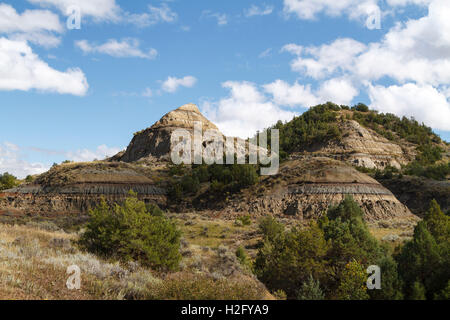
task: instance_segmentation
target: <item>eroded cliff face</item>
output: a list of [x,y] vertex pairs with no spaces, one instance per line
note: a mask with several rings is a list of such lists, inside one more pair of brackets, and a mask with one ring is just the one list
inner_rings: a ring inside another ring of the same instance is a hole
[[53,168],[48,172],[42,175],[32,184],[25,185],[0,193],[0,213],[9,212],[14,212],[26,214],[51,215],[66,214],[86,214],[88,210],[97,206],[103,197],[108,203],[123,202],[130,190],[138,193],[138,197],[147,203],[153,203],[162,207],[166,206],[166,190],[155,182],[158,173],[149,168],[127,164],[100,162],[78,164],[66,164]]
[[338,125],[342,135],[341,141],[329,141],[323,145],[315,146],[311,152],[316,155],[322,155],[347,162],[353,165],[374,169],[383,169],[389,166],[399,168],[403,165],[405,165],[414,159],[416,154],[414,145],[405,142],[401,145],[392,142],[370,129],[364,128],[357,122],[353,120],[347,120],[342,118],[338,118]]
[[[298,219],[314,219],[320,217],[330,205],[339,203],[349,194],[360,204],[365,213],[366,220],[371,221],[399,218],[404,219],[415,219],[406,206],[400,203],[390,191],[368,176],[359,172],[349,164],[378,168],[383,168],[388,165],[397,166],[407,163],[414,155],[408,145],[402,147],[389,141],[370,130],[363,128],[356,121],[347,120],[342,118],[337,118],[342,134],[342,141],[329,141],[301,154],[293,154],[289,161],[285,162],[276,176],[262,177],[260,184],[229,197],[225,202],[213,203],[207,199],[199,200],[200,205],[194,204],[196,210],[213,210],[213,215],[223,215],[231,217],[249,213],[254,216],[261,216],[269,214]],[[170,159],[171,135],[174,130],[185,128],[192,136],[195,122],[201,122],[203,131],[211,130],[218,131],[217,127],[203,116],[195,105],[188,104],[167,114],[150,128],[136,134],[127,149],[106,161],[97,161],[89,163],[76,163],[59,165],[38,177],[34,183],[0,193],[0,212],[19,212],[29,214],[49,215],[58,214],[84,214],[91,208],[97,206],[102,197],[110,203],[123,201],[130,190],[137,192],[139,198],[149,203],[154,203],[165,209],[167,205],[167,189],[169,177],[166,167]],[[239,153],[248,152],[248,141]],[[210,141],[203,141],[204,146]]]
[[220,134],[218,128],[211,122],[203,116],[196,105],[192,104],[187,104],[167,114],[163,117],[151,127],[136,134],[125,152],[112,158],[114,161],[133,162],[143,160],[154,162],[164,160],[169,161],[172,144],[171,146],[171,136],[174,131],[178,129],[186,129],[193,137],[195,122],[202,123],[202,131],[213,130]]
[[[416,220],[417,218],[410,212],[408,208],[397,200],[394,195],[375,180],[342,162],[322,157],[302,157],[304,158],[286,162],[280,169],[278,176],[268,177],[258,186],[245,191],[245,195],[234,198],[221,210],[221,214],[233,216],[248,213],[252,215],[262,216],[269,214],[284,217],[290,217],[298,219],[316,219],[323,215],[331,205],[340,203],[346,196],[352,196],[360,205],[365,213],[365,220],[370,221],[397,219],[405,219]],[[241,201],[243,197],[248,197],[248,201]]]

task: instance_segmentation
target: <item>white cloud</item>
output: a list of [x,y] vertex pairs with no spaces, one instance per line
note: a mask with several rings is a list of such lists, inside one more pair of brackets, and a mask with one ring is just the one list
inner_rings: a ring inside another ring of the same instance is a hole
[[410,20],[404,24],[399,23],[389,31],[381,41],[367,45],[351,39],[337,39],[332,43],[319,46],[306,48],[293,44],[286,45],[283,50],[298,55],[291,65],[293,70],[307,75],[317,79],[331,76],[337,72],[353,74],[364,80],[378,80],[386,76],[402,83],[409,81],[414,81],[418,83],[438,85],[450,82],[450,18],[450,3],[446,0],[435,0],[430,4],[428,15],[416,20]]
[[153,96],[153,91],[149,88],[145,88],[143,92],[142,91],[142,96],[145,97],[149,98]]
[[368,16],[378,9],[377,0],[300,0],[284,0],[284,12],[288,15],[295,14],[299,19],[310,20],[315,19],[319,13],[323,13],[329,16],[336,17],[336,16],[347,15],[351,18],[356,18]]
[[145,27],[165,22],[166,23],[170,23],[176,21],[178,17],[178,14],[171,10],[171,9],[167,4],[163,3],[161,7],[157,7],[150,5],[148,7],[149,13],[146,12],[138,14],[133,14],[127,12],[123,14],[127,22],[134,24],[140,27]]
[[216,19],[218,26],[224,26],[228,24],[228,18],[226,14],[219,13],[215,13],[208,10],[206,10],[202,12],[202,17],[212,18]]
[[254,135],[257,130],[261,130],[270,126],[280,120],[286,121],[292,119],[295,113],[283,110],[260,92],[255,84],[247,82],[234,82],[231,81],[223,83],[223,87],[230,90],[230,95],[216,102],[206,102],[202,103],[201,108],[207,118],[214,122],[223,133],[228,136],[237,136],[242,138],[246,138]]
[[7,172],[16,176],[22,179],[29,175],[39,174],[44,172],[48,170],[50,167],[40,163],[33,163],[25,160],[23,154],[18,146],[8,142],[4,142],[3,144],[0,144],[0,174]]
[[292,61],[291,66],[293,70],[307,75],[316,79],[323,78],[330,75],[339,70],[344,70],[353,64],[358,55],[366,49],[365,45],[352,39],[345,38],[343,39],[338,39],[330,44],[326,44],[316,47],[304,47],[293,44],[289,44],[283,47],[282,51],[286,51],[296,55],[298,57]]
[[272,52],[272,48],[269,48],[267,49],[261,53],[260,53],[258,57],[261,58],[266,58],[271,56]]
[[0,90],[18,90],[27,91],[33,89],[43,91],[56,92],[62,94],[69,94],[81,96],[85,95],[89,87],[84,73],[78,68],[69,69],[64,72],[56,70],[52,68],[35,54],[26,42],[9,40],[5,38],[0,38]]
[[349,80],[342,78],[336,78],[323,82],[317,90],[312,90],[310,85],[303,85],[296,82],[292,85],[290,85],[286,82],[281,80],[277,80],[269,84],[264,85],[263,87],[265,91],[273,96],[273,102],[280,106],[299,107],[308,108],[315,105],[329,101],[332,101],[338,104],[342,104],[347,105],[351,103],[354,98],[358,93],[358,91]]
[[52,48],[60,46],[61,41],[61,37],[55,35],[50,33],[40,32],[31,32],[27,33],[17,33],[9,35],[9,39],[16,41],[28,42],[48,48]]
[[138,39],[131,38],[120,40],[110,39],[106,43],[99,45],[95,45],[91,44],[86,40],[80,40],[75,42],[75,45],[79,48],[85,53],[100,53],[109,55],[115,57],[123,58],[128,57],[135,57],[149,59],[155,59],[158,54],[157,50],[152,48],[144,52],[139,48],[140,44]]
[[316,94],[319,100],[319,103],[323,103],[329,101],[333,102],[340,105],[350,105],[359,92],[349,80],[344,78],[333,78],[322,83],[319,89]]
[[248,9],[246,9],[244,13],[246,17],[261,16],[269,15],[273,12],[274,8],[273,6],[265,5],[263,7],[255,6],[257,5],[253,5]]
[[395,86],[386,87],[380,86],[369,86],[369,95],[372,102],[371,107],[377,110],[396,114],[400,116],[412,116],[417,120],[440,130],[450,131],[450,103],[448,97],[430,85],[418,85],[410,83],[400,86]]
[[164,4],[160,7],[156,7],[149,5],[150,16],[151,16],[153,21],[158,22],[173,22],[177,19],[178,15],[169,8],[167,4]]
[[55,47],[59,45],[61,40],[55,33],[63,33],[63,27],[59,20],[59,16],[47,10],[26,10],[20,14],[10,5],[0,3],[0,33],[6,34],[10,39],[27,41],[47,47]]
[[116,154],[122,150],[121,148],[111,147],[104,145],[102,145],[93,150],[86,149],[82,149],[74,151],[60,151],[46,150],[38,148],[27,148],[30,150],[26,150],[12,143],[4,142],[0,146],[0,173],[8,172],[22,179],[29,175],[40,174],[50,169],[50,165],[26,160],[29,156],[29,151],[40,153],[43,153],[48,156],[52,156],[76,162],[82,162],[93,161],[94,159],[103,160]]
[[[448,114],[448,85],[450,81],[450,15],[450,2],[446,0],[433,0],[429,1],[391,1],[390,5],[424,4],[429,3],[428,13],[424,17],[409,20],[405,23],[398,23],[385,34],[381,41],[366,45],[351,39],[338,39],[330,44],[307,48],[293,44],[286,45],[283,50],[298,56],[292,61],[291,68],[301,74],[326,81],[314,95],[336,97],[330,100],[336,101],[340,98],[343,102],[356,91],[342,82],[329,82],[329,79],[349,79],[353,84],[360,83],[360,89],[368,90],[374,107],[381,111],[388,111],[398,115],[410,115],[434,128],[450,131],[450,118]],[[387,79],[393,84],[389,86],[383,86],[377,82]],[[436,105],[431,107],[426,97]]]
[[69,15],[68,10],[71,6],[77,6],[80,8],[82,16],[89,16],[97,20],[102,21],[113,21],[118,22],[121,18],[122,11],[119,5],[117,5],[115,0],[28,0],[29,2],[45,7],[54,7],[60,10],[63,15]]
[[105,145],[101,145],[94,150],[84,149],[79,150],[75,151],[70,151],[65,153],[65,157],[69,160],[77,162],[85,162],[92,161],[96,159],[99,160],[103,160],[116,154],[122,150],[121,148],[109,147]]
[[397,6],[416,5],[425,6],[431,3],[434,0],[387,0],[387,4],[391,6]]
[[316,96],[312,93],[310,85],[302,85],[296,82],[291,86],[286,82],[281,80],[277,80],[272,83],[263,86],[266,92],[270,93],[273,97],[273,102],[278,105],[293,107],[304,107],[306,108],[317,104],[318,100]]
[[127,23],[134,24],[140,27],[145,27],[164,22],[172,22],[176,20],[178,15],[170,9],[168,5],[164,3],[159,7],[148,5],[148,12],[136,13],[131,13],[123,10],[116,2],[116,0],[27,0],[30,2],[45,7],[54,7],[61,11],[62,14],[67,16],[71,14],[68,10],[71,6],[79,6],[82,17],[90,17],[96,22],[106,21],[116,23]]
[[170,77],[162,83],[162,90],[167,91],[165,92],[173,93],[177,91],[179,87],[185,87],[190,88],[194,86],[197,82],[196,78],[192,76],[186,76],[182,78]]
[[411,20],[404,24],[399,24],[388,32],[381,42],[371,44],[368,51],[362,54],[354,67],[356,73],[362,77],[375,80],[388,76],[400,82],[413,81],[418,83],[438,85],[450,82],[450,18],[450,3],[446,0],[435,0],[429,5],[428,15],[416,20]]
[[33,32],[48,31],[61,33],[63,29],[62,24],[60,23],[58,15],[55,14],[47,10],[27,10],[20,14],[11,6],[7,4],[0,3],[0,32],[6,33],[21,32]]

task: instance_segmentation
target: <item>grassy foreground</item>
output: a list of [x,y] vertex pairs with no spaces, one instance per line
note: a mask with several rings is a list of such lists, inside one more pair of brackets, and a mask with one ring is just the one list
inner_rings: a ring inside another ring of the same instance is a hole
[[[83,300],[90,299],[239,299],[273,299],[263,285],[243,266],[239,262],[235,254],[235,248],[242,240],[249,243],[256,242],[252,237],[252,227],[235,226],[232,221],[213,222],[207,219],[187,215],[177,221],[185,236],[182,241],[181,253],[183,257],[179,270],[169,273],[158,273],[133,263],[121,264],[104,260],[80,250],[76,244],[79,233],[74,232],[68,233],[60,229],[51,222],[29,222],[25,224],[0,224],[0,299],[36,299],[40,300],[67,299]],[[70,275],[66,274],[67,266],[76,265],[81,268],[81,290],[68,290],[65,283]]]

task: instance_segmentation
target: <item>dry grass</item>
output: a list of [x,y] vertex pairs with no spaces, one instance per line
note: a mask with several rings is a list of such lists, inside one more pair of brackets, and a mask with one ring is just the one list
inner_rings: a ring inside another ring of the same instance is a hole
[[[235,226],[230,222],[220,222],[204,221],[200,219],[198,225],[185,226],[184,231],[193,235],[203,232],[205,226],[209,231],[198,239],[184,239],[182,249],[183,259],[179,272],[172,274],[158,274],[150,270],[140,267],[137,263],[121,264],[103,260],[91,254],[80,251],[74,243],[78,236],[75,232],[71,234],[51,228],[46,224],[10,225],[0,224],[0,299],[50,300],[143,299],[194,299],[196,290],[200,293],[196,298],[220,299],[224,297],[231,299],[268,299],[272,298],[262,284],[248,271],[241,267],[234,253],[235,248],[230,248],[219,244],[236,242],[236,237],[245,233],[244,228]],[[81,268],[81,290],[68,290],[65,283],[70,275],[66,275],[67,266],[76,265]],[[222,238],[223,233],[226,237]]]

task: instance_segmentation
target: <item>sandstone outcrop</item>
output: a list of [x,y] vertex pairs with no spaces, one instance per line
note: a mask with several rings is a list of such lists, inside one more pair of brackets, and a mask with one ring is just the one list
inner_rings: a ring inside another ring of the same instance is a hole
[[216,126],[202,115],[197,106],[193,104],[188,104],[170,112],[164,116],[157,122],[149,128],[140,132],[136,133],[130,144],[124,153],[117,155],[111,159],[115,161],[132,162],[146,160],[150,162],[161,160],[169,160],[171,148],[171,138],[172,132],[178,129],[183,129],[187,130],[193,135],[195,122],[202,123],[202,131],[211,130],[219,132]]
[[312,148],[311,152],[316,155],[322,155],[347,162],[353,165],[374,169],[383,169],[388,166],[399,168],[413,160],[416,154],[414,145],[405,143],[401,146],[387,139],[370,129],[362,127],[359,123],[353,120],[340,119],[338,124],[342,135],[341,141],[330,140],[324,145],[316,146]]
[[[249,213],[254,216],[270,214],[299,219],[314,219],[323,214],[330,205],[338,203],[350,194],[363,208],[367,220],[372,221],[396,218],[407,219],[415,219],[408,208],[401,204],[391,192],[369,176],[358,171],[349,164],[378,168],[382,168],[388,165],[398,166],[409,161],[414,155],[407,146],[403,147],[389,141],[370,130],[364,128],[354,121],[338,118],[342,134],[341,141],[329,141],[303,153],[292,154],[290,160],[282,165],[278,174],[274,176],[263,177],[261,182],[253,187],[233,195],[223,203],[212,203],[206,198],[206,205],[199,199],[200,206],[194,205],[199,210],[214,210],[216,214],[222,214],[230,216]],[[89,208],[95,207],[103,196],[109,202],[119,202],[125,198],[130,189],[139,194],[139,198],[149,203],[155,203],[164,208],[167,204],[167,191],[169,177],[167,169],[171,148],[171,134],[178,129],[185,129],[193,136],[194,123],[201,122],[203,131],[213,130],[221,135],[216,126],[203,116],[195,105],[188,104],[168,113],[151,127],[136,134],[127,149],[106,161],[98,161],[87,163],[62,164],[39,176],[33,183],[0,193],[0,212],[18,212],[45,215],[73,213],[78,214],[87,212]],[[248,149],[248,141],[240,152],[246,153]],[[203,139],[203,147],[211,142]]]
[[222,210],[222,214],[229,215],[238,215],[244,213],[262,216],[268,214],[284,217],[290,216],[299,219],[314,219],[320,217],[331,205],[340,203],[346,196],[352,196],[360,205],[365,213],[365,219],[369,221],[386,220],[395,218],[404,219],[417,219],[406,206],[399,202],[391,192],[373,179],[342,162],[323,157],[310,157],[306,156],[301,159],[289,161],[282,166],[278,175],[265,178],[261,185],[245,191],[246,202],[241,201],[241,197],[234,198]]
[[164,207],[166,203],[166,190],[155,182],[158,173],[144,167],[121,163],[94,162],[82,164],[67,164],[52,168],[50,171],[40,176],[34,183],[7,190],[0,193],[0,212],[16,212],[28,214],[50,215],[61,214],[81,214],[98,205],[102,197],[110,203],[123,201],[130,190],[138,193],[138,197],[147,203],[154,203]]

